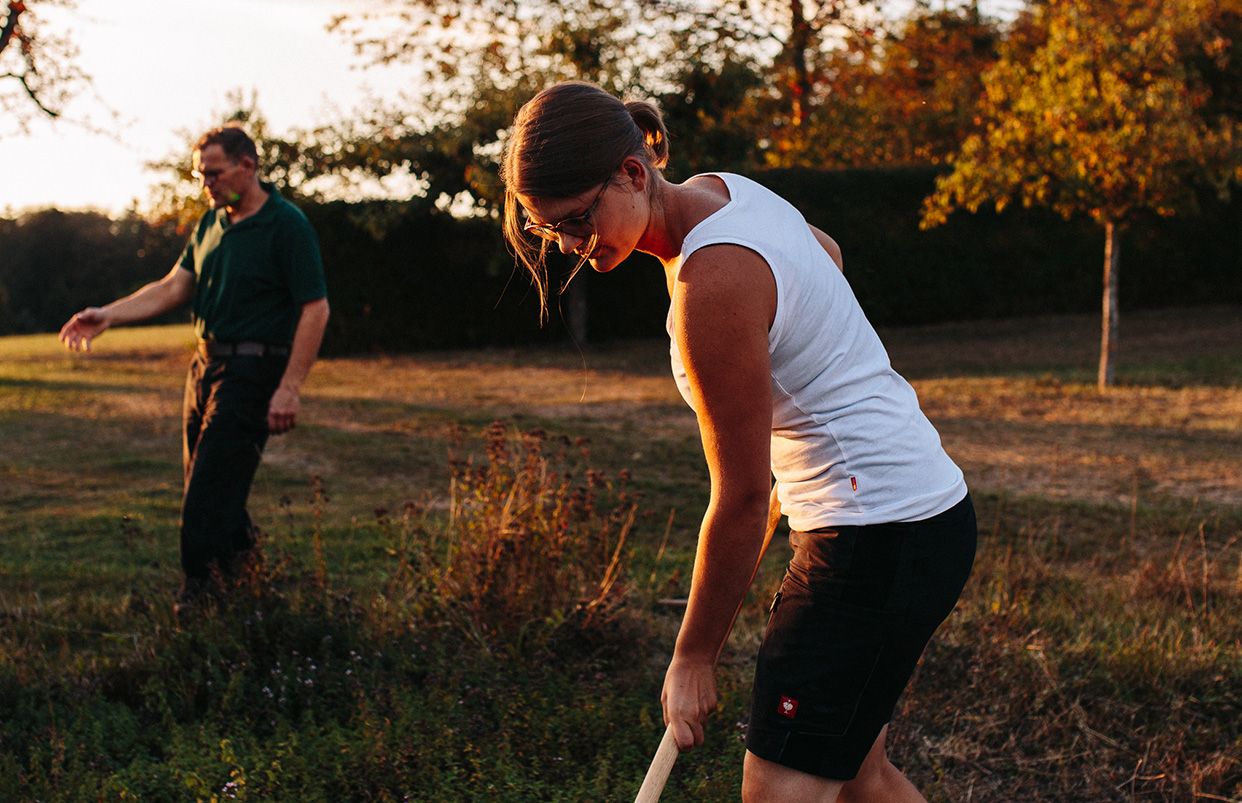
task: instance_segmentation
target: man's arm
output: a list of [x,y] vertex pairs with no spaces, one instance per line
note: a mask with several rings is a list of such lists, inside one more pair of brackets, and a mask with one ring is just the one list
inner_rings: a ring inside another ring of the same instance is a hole
[[317,357],[329,316],[329,305],[326,298],[304,303],[294,335],[289,361],[281,382],[270,403],[268,418],[269,431],[275,435],[286,432],[295,427],[300,404],[300,389]]
[[187,302],[193,295],[195,284],[195,274],[177,265],[162,279],[149,283],[132,294],[102,307],[90,307],[74,315],[61,329],[59,339],[71,350],[89,350],[92,340],[110,327],[149,319],[169,311]]

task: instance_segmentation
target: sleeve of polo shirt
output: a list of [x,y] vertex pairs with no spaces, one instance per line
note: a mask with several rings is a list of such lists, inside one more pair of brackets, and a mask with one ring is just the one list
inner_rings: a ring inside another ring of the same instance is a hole
[[324,270],[316,233],[306,218],[299,212],[294,220],[287,225],[281,246],[283,269],[294,302],[301,304],[327,297],[327,291]]
[[190,272],[196,275],[196,268],[194,252],[194,245],[196,238],[193,234],[188,239],[177,261],[177,266]]

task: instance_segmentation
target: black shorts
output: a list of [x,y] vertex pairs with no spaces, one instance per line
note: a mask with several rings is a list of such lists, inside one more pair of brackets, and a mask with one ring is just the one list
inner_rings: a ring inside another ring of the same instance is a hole
[[932,634],[954,607],[969,576],[975,556],[977,528],[970,495],[952,508],[924,521],[864,526],[849,526],[789,534],[794,554],[776,598],[758,657],[746,748],[761,758],[816,776],[843,781],[852,781],[882,728],[886,725]]

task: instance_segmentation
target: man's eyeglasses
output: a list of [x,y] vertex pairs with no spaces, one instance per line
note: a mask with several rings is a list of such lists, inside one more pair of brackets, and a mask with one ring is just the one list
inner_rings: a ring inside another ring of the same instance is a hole
[[196,169],[191,172],[192,176],[202,187],[219,179],[222,174],[236,167],[236,162],[221,170],[208,170],[204,171]]
[[564,219],[558,222],[549,224],[533,222],[529,220],[523,225],[523,230],[546,240],[553,241],[557,240],[559,235],[565,235],[581,239],[588,239],[596,235],[595,226],[592,219],[592,215],[611,179],[605,182],[586,211],[580,215]]

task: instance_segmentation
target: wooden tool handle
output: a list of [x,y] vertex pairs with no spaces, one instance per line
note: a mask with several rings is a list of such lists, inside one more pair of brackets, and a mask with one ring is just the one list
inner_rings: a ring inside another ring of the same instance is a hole
[[635,799],[635,803],[657,803],[659,799],[679,752],[672,726],[669,726],[666,730],[641,786]]

